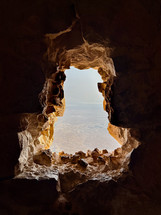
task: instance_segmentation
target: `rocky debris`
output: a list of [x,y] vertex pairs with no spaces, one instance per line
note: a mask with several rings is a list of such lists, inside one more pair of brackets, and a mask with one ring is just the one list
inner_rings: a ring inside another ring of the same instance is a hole
[[59,152],[59,156],[64,155],[65,155],[64,151],[60,151],[62,152]]
[[81,167],[85,168],[89,165],[88,164],[84,159],[80,159],[79,161],[78,159],[78,163]]
[[33,160],[36,164],[48,166],[51,166],[52,162],[52,152],[49,150],[43,150],[45,151],[41,151],[40,153],[33,156]]
[[106,172],[111,170],[112,171],[115,169],[119,169],[121,166],[123,162],[123,157],[122,153],[124,153],[124,152],[121,147],[114,150],[114,151],[109,153],[106,149],[100,150],[97,148],[96,147],[93,151],[89,150],[85,153],[83,151],[79,151],[74,154],[74,155],[66,153],[63,151],[59,152],[59,154],[55,153],[53,153],[53,164],[60,165],[66,165],[67,169],[70,167],[70,168],[83,170],[92,171]]
[[92,157],[95,162],[96,162],[98,157],[99,157],[99,153],[98,150],[93,150],[91,154]]
[[84,160],[90,165],[92,165],[94,161],[92,157],[88,157]]
[[104,158],[100,156],[97,158],[98,163],[101,164],[105,164],[106,162]]
[[69,156],[67,156],[63,155],[62,157],[61,155],[61,161],[64,163],[68,163],[70,160]]
[[73,155],[71,158],[71,162],[72,164],[76,164],[80,158],[80,156],[78,155]]
[[122,148],[118,148],[114,150],[114,156],[118,156],[122,154]]
[[103,149],[101,153],[101,154],[105,154],[109,152],[105,149]]
[[91,150],[87,150],[86,156],[89,157],[91,157],[92,151]]
[[111,154],[109,153],[105,153],[107,154],[103,154],[103,157],[106,162],[109,163]]
[[100,153],[100,150],[98,148],[94,148],[96,149],[92,150],[98,153]]
[[61,158],[55,151],[53,154],[53,164],[56,164],[61,163]]
[[79,155],[81,159],[82,158],[85,158],[86,157],[86,153],[82,152],[83,151],[79,151],[75,153],[75,155]]

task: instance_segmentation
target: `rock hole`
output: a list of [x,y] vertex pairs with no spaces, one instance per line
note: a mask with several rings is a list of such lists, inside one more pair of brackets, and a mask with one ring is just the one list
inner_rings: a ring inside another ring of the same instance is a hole
[[95,147],[101,150],[106,149],[110,152],[121,146],[109,133],[107,129],[108,123],[108,116],[107,112],[103,110],[103,102],[104,98],[98,90],[103,84],[101,77],[96,70],[91,68],[86,70],[79,70],[74,67],[72,67],[65,71],[66,76],[66,80],[64,84],[65,102],[65,110],[63,116],[58,118],[55,124],[54,140],[52,145],[51,150],[58,153],[62,151],[69,154],[73,154],[79,151],[87,152],[87,150],[94,150]]

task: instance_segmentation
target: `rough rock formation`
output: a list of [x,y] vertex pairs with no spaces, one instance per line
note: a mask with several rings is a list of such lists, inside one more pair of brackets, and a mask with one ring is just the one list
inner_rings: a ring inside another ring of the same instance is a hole
[[[0,214],[75,214],[85,215],[90,214],[115,215],[132,214],[145,215],[161,214],[161,158],[160,154],[161,124],[161,89],[160,85],[161,77],[161,0],[125,0],[107,1],[63,0],[57,1],[51,0],[17,1],[1,0],[0,5],[0,84],[1,88],[0,93],[1,102],[0,111],[0,142],[1,146],[0,185]],[[65,104],[63,85],[65,78],[64,71],[72,65],[80,69],[93,67],[97,69],[104,82],[98,84],[98,88],[104,97],[104,108],[109,114],[110,125],[108,130],[122,143],[122,148],[115,151],[110,160],[113,164],[111,172],[105,169],[105,173],[87,178],[89,165],[91,158],[96,160],[99,167],[105,164],[98,152],[94,152],[89,156],[72,161],[69,169],[65,156],[62,160],[65,164],[52,163],[55,157],[49,156],[44,150],[48,149],[53,141],[54,123],[57,117],[63,115]],[[128,155],[126,162],[120,162],[118,167],[118,155]],[[73,166],[78,164],[78,169]],[[49,164],[47,168],[44,164]]]

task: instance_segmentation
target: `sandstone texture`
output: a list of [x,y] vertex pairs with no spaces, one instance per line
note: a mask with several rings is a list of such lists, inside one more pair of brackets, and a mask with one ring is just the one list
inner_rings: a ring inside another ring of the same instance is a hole
[[[161,31],[161,0],[107,0],[81,1],[71,0],[51,0],[19,1],[1,0],[0,5],[0,95],[1,102],[0,111],[0,144],[1,148],[0,157],[0,215],[10,214],[27,215],[44,214],[49,215],[54,214],[87,215],[91,214],[112,215],[136,214],[141,215],[156,215],[161,214],[161,158],[160,154],[161,146]],[[78,152],[73,155],[69,155],[64,152],[59,154],[52,154],[49,150],[54,138],[54,124],[58,117],[63,115],[65,108],[65,100],[63,86],[66,78],[64,73],[71,65],[79,69],[95,68],[102,77],[102,83],[98,83],[98,89],[104,97],[103,108],[108,112],[110,123],[108,129],[121,145],[120,147],[110,154],[105,149],[101,152],[98,148],[87,152]]]

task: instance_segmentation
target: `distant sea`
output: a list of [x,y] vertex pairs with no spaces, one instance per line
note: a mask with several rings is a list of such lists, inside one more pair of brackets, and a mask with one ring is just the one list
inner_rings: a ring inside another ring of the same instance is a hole
[[50,150],[57,152],[63,151],[69,153],[74,153],[81,150],[86,152],[88,149],[92,150],[97,147],[101,150],[106,148],[108,151],[112,151],[121,145],[109,134],[107,129],[108,125],[108,117],[107,113],[103,109],[102,104],[79,104],[75,105],[67,105],[65,112],[63,117],[58,117],[56,124],[55,122],[54,141]]

